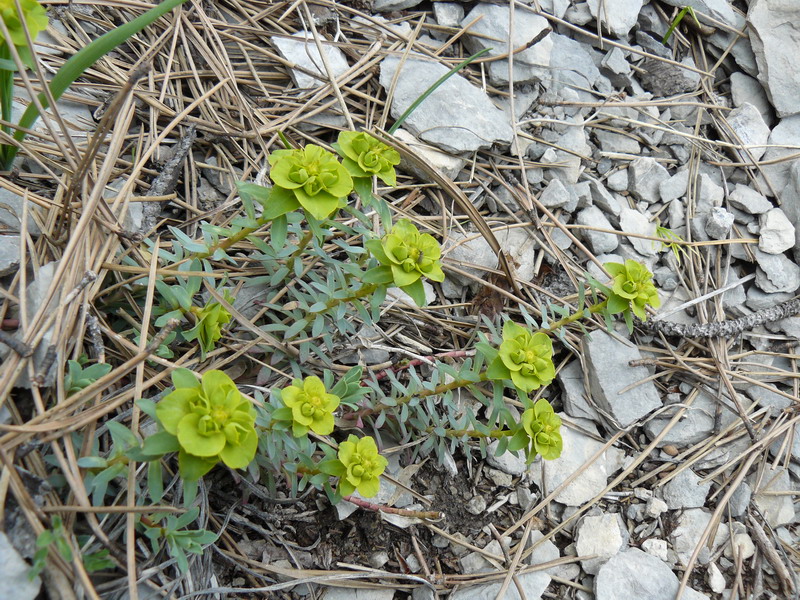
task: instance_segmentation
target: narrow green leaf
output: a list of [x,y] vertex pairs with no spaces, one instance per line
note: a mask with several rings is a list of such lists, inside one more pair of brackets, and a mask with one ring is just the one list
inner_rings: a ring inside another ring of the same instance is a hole
[[[50,91],[54,100],[58,100],[72,83],[97,61],[119,46],[132,36],[141,31],[160,17],[187,0],[166,0],[139,17],[108,32],[95,40],[67,60],[52,79],[49,85]],[[30,103],[20,119],[19,124],[20,129],[14,133],[14,138],[18,141],[22,141],[26,136],[25,129],[31,129],[40,115],[35,103]],[[17,146],[10,146],[5,159],[5,168],[10,169],[18,150]],[[45,110],[50,106],[46,95],[42,92],[39,96],[39,102]]]
[[387,132],[393,135],[402,124],[418,107],[429,96],[452,76],[478,58],[491,50],[491,48],[484,48],[457,65],[435,82],[412,103],[409,107],[397,120]]

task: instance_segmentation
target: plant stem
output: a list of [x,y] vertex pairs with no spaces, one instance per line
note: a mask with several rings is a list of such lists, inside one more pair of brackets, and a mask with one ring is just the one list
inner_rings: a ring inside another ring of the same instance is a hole
[[607,300],[589,306],[585,309],[581,309],[570,315],[552,323],[548,327],[539,329],[535,332],[551,333],[563,327],[579,320],[590,314],[594,314],[603,310],[607,304]]
[[343,499],[365,509],[377,512],[381,512],[400,515],[413,518],[432,520],[439,520],[444,517],[443,513],[436,511],[418,511],[405,509],[395,508],[383,505],[374,504],[353,496],[345,496]]
[[416,393],[394,399],[394,404],[390,406],[382,403],[377,404],[373,407],[360,410],[353,413],[346,414],[343,418],[352,420],[356,419],[360,420],[364,417],[410,402],[414,398],[423,398],[435,395],[440,395],[452,390],[486,381],[488,380],[485,372],[480,374],[478,381],[463,379],[455,380],[446,384],[441,384],[430,390],[421,390]]

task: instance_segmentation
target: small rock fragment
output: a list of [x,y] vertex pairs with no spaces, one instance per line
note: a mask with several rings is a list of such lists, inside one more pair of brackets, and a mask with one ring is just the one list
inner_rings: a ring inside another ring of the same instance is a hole
[[[283,58],[304,70],[290,68],[290,73],[298,88],[302,89],[315,88],[325,84],[329,78],[317,46],[310,32],[300,31],[289,37],[272,36],[271,41]],[[322,42],[321,45],[334,77],[338,77],[350,68],[345,55],[340,49],[330,43]],[[316,77],[303,71],[305,70],[318,76]]]
[[800,267],[783,254],[768,254],[753,248],[754,254],[758,265],[755,282],[760,289],[768,293],[786,292],[792,293],[800,287]]
[[623,536],[623,531],[627,533],[617,514],[604,514],[599,516],[588,516],[584,518],[577,532],[576,543],[576,549],[579,556],[599,555],[595,558],[580,561],[584,571],[590,574],[597,574],[601,566],[607,562],[609,558],[623,549],[626,544],[626,540]]
[[[618,247],[619,243],[618,237],[614,234],[597,231],[590,229],[583,229],[582,234],[593,253],[598,254],[604,254],[612,252]],[[578,213],[577,220],[578,224],[590,227],[602,229],[613,230],[613,227],[601,210],[596,206],[589,206]]]
[[[622,427],[626,427],[662,405],[655,384],[648,380],[640,385],[635,384],[648,378],[649,374],[646,367],[641,366],[631,367],[629,362],[640,360],[641,356],[637,347],[620,341],[600,330],[592,333],[591,340],[583,340],[589,376],[591,394],[596,403],[614,418]],[[625,388],[631,388],[621,393]]]
[[690,508],[699,508],[705,506],[705,500],[711,488],[711,482],[701,483],[701,479],[690,469],[685,469],[665,485],[662,489],[662,495],[667,506],[670,510],[674,510]]
[[713,207],[706,217],[705,224],[705,231],[709,238],[716,240],[722,240],[727,238],[733,226],[735,218],[733,214],[721,207]]
[[713,562],[708,564],[707,579],[709,586],[714,593],[720,594],[725,589],[726,583],[724,577],[717,566]]
[[[655,237],[656,229],[656,224],[652,222],[644,215],[638,211],[627,208],[623,208],[620,212],[620,227],[625,233],[629,233],[651,237]],[[635,250],[640,254],[644,256],[654,256],[658,254],[658,244],[652,240],[639,237],[630,237],[629,239]]]
[[29,579],[28,574],[31,567],[25,562],[12,545],[4,532],[0,532],[0,598],[5,598],[19,600],[34,600],[38,596],[41,585],[39,576]]
[[[684,511],[677,516],[676,525],[670,535],[673,547],[682,565],[687,566],[697,546],[704,531],[711,519],[711,513],[701,508],[692,508]],[[710,552],[708,547],[704,545],[698,557],[700,564],[707,564],[710,554],[728,540],[728,530],[721,526],[717,531],[712,543]]]
[[758,245],[760,250],[769,254],[780,254],[793,247],[795,243],[795,228],[784,213],[780,208],[774,208],[760,215],[759,219],[760,233],[759,243]]
[[766,145],[771,131],[764,121],[758,109],[751,104],[746,103],[727,114],[727,119],[730,126],[741,142],[747,149],[737,150],[740,160],[747,163],[759,160],[766,151]]
[[669,172],[657,161],[650,157],[643,157],[632,161],[629,167],[629,189],[632,195],[638,200],[646,202],[650,204],[656,202],[660,199],[660,185],[664,182],[670,179]]
[[[652,555],[635,548],[631,548],[614,556],[602,566],[595,579],[595,600],[675,600],[679,587],[679,580],[668,565]],[[708,599],[703,595],[687,587],[681,600],[693,600]]]
[[750,214],[757,215],[764,213],[773,208],[772,204],[766,197],[745,185],[741,184],[737,184],[731,192],[729,196],[729,201],[732,206]]

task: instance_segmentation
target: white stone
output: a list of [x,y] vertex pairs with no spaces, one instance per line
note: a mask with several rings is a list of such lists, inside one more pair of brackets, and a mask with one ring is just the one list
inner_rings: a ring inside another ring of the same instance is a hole
[[491,466],[513,476],[520,476],[524,474],[528,468],[522,455],[516,456],[512,453],[508,451],[499,456],[495,454],[500,441],[495,440],[487,447],[487,463]]
[[0,276],[5,276],[19,270],[20,260],[21,236],[17,235],[0,235]]
[[32,579],[27,578],[30,567],[22,558],[12,545],[4,532],[0,532],[0,598],[5,598],[17,600],[33,600],[38,596],[41,585],[41,580],[38,575]]
[[[539,571],[516,575],[516,580],[522,588],[527,600],[539,600],[550,582],[550,576],[544,572]],[[501,582],[491,584],[460,588],[449,596],[449,600],[484,600],[488,598],[495,598],[503,583]],[[520,595],[515,585],[511,584],[502,599],[506,600],[520,600]]]
[[[656,237],[656,224],[640,212],[629,208],[622,208],[620,212],[620,227],[623,232],[652,237]],[[644,256],[656,256],[658,253],[659,244],[653,240],[639,237],[630,237],[629,240],[637,252]]]
[[[603,254],[612,252],[618,247],[619,243],[618,237],[615,234],[602,232],[591,229],[582,229],[581,234],[594,254]],[[595,206],[589,206],[578,213],[577,220],[577,224],[589,227],[609,230],[613,230],[613,227],[601,210]]]
[[643,4],[643,0],[617,0],[613,2],[604,2],[601,0],[588,0],[588,5],[592,15],[595,19],[599,19],[602,24],[606,28],[616,37],[621,39],[625,39],[631,29],[636,23],[638,14],[641,9]]
[[704,224],[706,233],[711,239],[718,240],[722,240],[727,238],[733,226],[735,219],[734,215],[725,208],[714,206],[707,215]]
[[668,510],[667,504],[662,500],[658,498],[653,497],[648,500],[646,504],[645,513],[648,516],[652,518],[657,518],[663,513]]
[[642,542],[641,545],[642,549],[647,553],[661,560],[666,562],[668,558],[668,548],[666,540],[655,538],[651,538]]
[[601,62],[602,67],[609,70],[614,73],[620,75],[624,75],[630,73],[631,67],[626,58],[624,53],[620,48],[615,46],[604,57]]
[[[596,600],[675,600],[680,586],[678,578],[668,565],[657,558],[636,548],[632,548],[614,555],[600,570],[595,579],[594,591]],[[686,588],[681,600],[708,600],[706,596],[690,588]]]
[[760,233],[759,241],[758,245],[760,250],[769,254],[780,254],[793,247],[795,243],[795,228],[789,220],[784,212],[779,208],[774,208],[760,215],[759,219]]
[[747,186],[742,184],[736,184],[729,196],[729,201],[732,206],[750,214],[757,215],[764,213],[773,208],[772,204],[766,197]]
[[700,477],[695,474],[691,469],[685,469],[662,487],[662,495],[668,508],[672,510],[691,508],[699,508],[705,506],[705,500],[711,488],[711,482],[701,483]]
[[733,10],[728,0],[664,0],[665,3],[677,8],[682,8],[689,6],[699,12],[719,20],[728,25],[733,26],[737,24],[736,14]]
[[456,2],[434,2],[433,7],[434,15],[438,25],[446,27],[458,27],[464,16],[464,9],[462,5]]
[[794,522],[795,516],[792,496],[788,494],[781,494],[773,495],[764,492],[787,492],[794,489],[791,483],[788,470],[781,467],[775,468],[769,467],[764,469],[762,473],[755,473],[747,480],[753,489],[753,500],[760,511],[771,527],[776,527]]
[[758,76],[766,91],[779,117],[791,116],[800,112],[800,80],[797,79],[795,66],[800,50],[800,4],[783,0],[753,0],[750,4],[747,17],[751,44],[758,68]]
[[571,194],[560,180],[554,179],[547,186],[539,197],[539,201],[546,207],[550,209],[554,209],[561,208],[568,204],[572,198]]
[[[329,81],[329,76],[326,70],[318,48],[311,33],[304,31],[299,31],[288,38],[275,36],[270,39],[283,58],[293,64],[318,76],[318,78],[300,70],[290,67],[290,73],[298,88],[303,89],[320,87]],[[345,54],[333,44],[321,42],[321,46],[324,52],[333,77],[338,77],[348,70],[349,66]]]
[[[456,179],[466,161],[460,157],[445,153],[430,145],[422,143],[410,133],[402,129],[398,129],[394,135],[408,146],[429,166],[437,170],[450,179]],[[403,170],[408,171],[417,177],[429,183],[433,182],[428,174],[409,161],[401,160],[399,167]]]
[[[790,160],[780,160],[797,152],[794,146],[800,146],[800,114],[795,116],[783,118],[772,130],[768,142],[773,147],[769,147],[762,158],[763,165],[760,170],[770,183],[776,194],[780,196],[790,179],[790,173],[794,164],[798,163],[798,159],[794,158]],[[766,194],[773,195],[770,187],[762,183],[759,188]]]
[[727,116],[727,121],[733,131],[738,137],[742,145],[747,147],[747,152],[743,149],[737,151],[740,161],[748,163],[759,160],[765,154],[770,131],[759,111],[753,104],[745,103],[732,111]]
[[657,408],[661,407],[661,400],[654,383],[650,381],[634,385],[650,377],[646,366],[630,367],[629,361],[642,359],[637,346],[619,340],[600,330],[591,333],[591,339],[584,338],[583,343],[587,365],[591,394],[597,405],[617,421],[621,427],[627,427]]
[[[408,130],[420,139],[448,152],[459,154],[489,147],[494,143],[511,144],[513,133],[505,113],[494,105],[486,93],[459,75],[454,75],[436,89],[408,118],[405,123]],[[391,106],[391,113],[396,119],[404,112],[433,84],[448,72],[448,68],[441,64],[413,56],[407,58],[399,75],[395,77],[400,67],[400,57],[388,56],[381,61],[380,84],[387,90],[395,81],[395,88]]]
[[417,6],[423,0],[373,0],[372,9],[377,12],[389,12],[403,10]]
[[753,556],[755,552],[755,546],[751,537],[746,533],[736,533],[733,537],[729,544],[725,547],[724,555],[728,558],[733,559],[737,556],[740,556],[742,560],[746,560]]
[[762,290],[771,294],[779,292],[785,292],[792,293],[800,287],[800,267],[783,254],[767,254],[757,249],[753,249],[757,264],[755,284]]
[[629,167],[629,189],[634,198],[649,203],[657,202],[660,198],[659,188],[662,183],[670,178],[669,173],[659,162],[652,158],[648,157],[644,157],[633,160]]
[[[701,508],[686,509],[676,517],[676,525],[670,534],[671,542],[681,564],[687,565],[698,544],[705,529],[711,520],[711,513]],[[726,527],[721,526],[716,529],[716,534],[713,538],[711,552],[705,544],[698,557],[701,564],[705,564],[712,553],[727,541],[729,533]]]
[[607,562],[609,558],[623,549],[626,543],[622,533],[624,528],[617,514],[605,514],[598,516],[588,516],[584,518],[577,533],[576,544],[576,549],[578,556],[598,555],[594,558],[582,560],[580,565],[589,574],[597,574],[601,566]]
[[707,579],[709,586],[714,593],[721,594],[724,589],[725,589],[726,585],[725,579],[716,564],[712,563],[708,564]]
[[689,169],[684,169],[667,179],[661,182],[659,186],[659,193],[662,201],[667,202],[677,199],[685,195],[688,187],[689,173]]
[[771,126],[774,120],[773,116],[772,107],[763,88],[757,79],[744,73],[735,72],[730,75],[731,93],[732,100],[735,107],[741,106],[745,103],[749,103],[755,106],[759,111],[763,119],[767,126]]
[[569,427],[562,427],[563,451],[558,459],[546,461],[536,460],[531,466],[529,471],[532,479],[544,494],[549,494],[575,472],[582,471],[576,479],[555,496],[554,500],[569,506],[580,506],[605,488],[609,476],[616,465],[616,457],[614,452],[608,451],[591,464],[587,464],[588,460],[601,448],[603,444]]

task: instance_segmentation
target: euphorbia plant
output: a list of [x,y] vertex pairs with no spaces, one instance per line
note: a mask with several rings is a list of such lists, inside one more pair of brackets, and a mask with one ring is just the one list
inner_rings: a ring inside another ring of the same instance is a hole
[[213,370],[205,372],[200,381],[188,370],[176,369],[171,376],[176,389],[156,405],[156,415],[166,434],[176,439],[179,453],[179,465],[181,476],[188,480],[197,480],[220,461],[231,468],[240,469],[247,467],[254,458],[258,442],[255,426],[256,413],[254,407],[238,390],[234,382],[223,371]]

